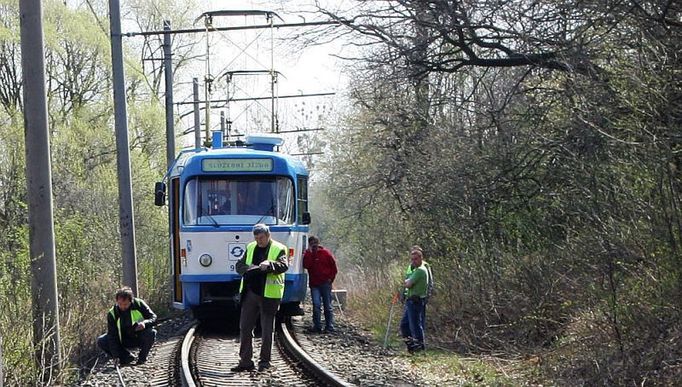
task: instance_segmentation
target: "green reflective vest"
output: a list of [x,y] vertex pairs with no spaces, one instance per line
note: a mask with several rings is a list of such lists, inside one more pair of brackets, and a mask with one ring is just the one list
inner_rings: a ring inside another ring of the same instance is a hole
[[[432,295],[434,286],[434,282],[431,267],[425,260],[422,260],[422,266],[425,270],[427,275],[426,287],[426,291],[425,295],[419,295],[423,297],[428,298]],[[414,271],[410,263],[407,267],[405,274],[405,280],[409,279]],[[404,288],[403,294],[406,298],[408,296],[412,293],[409,288]]]
[[[263,297],[281,299],[284,293],[285,273],[267,273]],[[277,261],[277,259],[282,253],[286,254],[287,250],[286,246],[272,239],[270,245],[267,256],[268,261]],[[247,245],[245,265],[251,265],[253,261],[253,256],[257,243],[254,241]],[[243,276],[240,285],[240,293],[242,292],[244,284]]]
[[[129,308],[130,309],[132,324],[143,321],[144,317],[141,312],[137,309],[140,305],[140,300],[134,297]],[[115,310],[115,306],[109,309],[109,313],[114,319],[116,323],[118,329],[119,339],[121,343],[123,341],[122,337],[121,320],[120,316],[121,315],[117,316]],[[132,307],[135,306],[135,308]]]

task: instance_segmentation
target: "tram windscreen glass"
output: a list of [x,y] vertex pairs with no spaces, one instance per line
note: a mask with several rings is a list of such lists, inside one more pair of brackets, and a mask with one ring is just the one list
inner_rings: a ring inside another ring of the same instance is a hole
[[233,177],[199,177],[189,180],[185,187],[183,206],[183,225],[208,225],[217,226],[227,224],[254,224],[259,222],[270,224],[291,224],[295,221],[294,206],[295,200],[293,181],[287,177],[261,176],[246,177],[242,176]]

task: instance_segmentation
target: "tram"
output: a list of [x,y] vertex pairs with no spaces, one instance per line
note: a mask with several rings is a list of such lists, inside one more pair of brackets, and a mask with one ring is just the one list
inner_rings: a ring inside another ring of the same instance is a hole
[[246,142],[223,146],[221,132],[214,132],[212,147],[183,151],[176,159],[162,182],[155,184],[155,204],[159,206],[168,205],[170,230],[170,256],[173,282],[172,291],[173,307],[180,309],[191,309],[198,319],[210,319],[214,314],[238,312],[240,277],[235,270],[235,264],[245,253],[247,244],[253,240],[252,229],[255,224],[262,223],[269,225],[272,238],[287,246],[289,268],[285,275],[285,290],[280,310],[283,315],[302,315],[300,304],[306,296],[307,276],[302,267],[302,257],[307,245],[310,217],[308,210],[308,172],[300,161],[275,149],[283,143],[282,137],[267,134],[246,136]]

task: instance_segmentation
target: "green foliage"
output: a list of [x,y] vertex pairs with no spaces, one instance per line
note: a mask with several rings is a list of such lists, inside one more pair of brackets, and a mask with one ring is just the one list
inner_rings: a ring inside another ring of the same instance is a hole
[[[547,377],[568,384],[621,384],[662,383],[679,378],[677,341],[682,333],[682,315],[680,311],[682,234],[680,132],[680,31],[652,20],[642,10],[610,9],[623,17],[619,23],[610,22],[603,10],[577,8],[575,15],[586,28],[574,30],[586,47],[547,41],[535,48],[562,56],[578,49],[583,56],[561,58],[570,65],[578,58],[595,71],[548,71],[543,62],[524,68],[452,68],[462,57],[437,45],[443,31],[467,31],[467,27],[435,14],[400,19],[423,27],[431,45],[419,45],[418,35],[411,40],[392,28],[372,30],[382,37],[364,65],[354,69],[353,109],[339,130],[329,136],[330,153],[320,197],[325,203],[323,229],[330,245],[336,245],[339,259],[363,268],[362,272],[383,271],[387,262],[408,262],[404,253],[411,244],[421,244],[441,286],[428,307],[429,325],[451,328],[437,338],[450,347],[467,351],[548,352],[550,361],[543,369]],[[386,289],[395,286],[391,279],[370,277],[352,288]],[[512,34],[495,45],[525,49],[530,42]],[[375,310],[375,296],[368,295],[357,301],[364,309]],[[464,55],[475,61],[491,53],[483,49]],[[359,314],[379,330],[375,317]],[[418,7],[418,2],[404,2],[405,8]],[[533,35],[535,24],[522,32]],[[382,25],[382,18],[365,23]],[[435,11],[446,2],[433,2]],[[420,51],[429,59],[419,63]]]
[[31,356],[26,356],[33,351],[32,337],[31,308],[30,261],[28,255],[28,228],[20,225],[15,225],[5,230],[5,240],[11,241],[12,250],[3,249],[0,253],[0,291],[3,301],[0,305],[0,331],[2,332],[3,358],[7,381],[17,385],[29,385],[34,383],[34,378],[37,372]]
[[[44,3],[46,14],[45,26],[52,161],[53,197],[60,319],[60,334],[63,359],[62,372],[53,379],[55,383],[74,384],[80,367],[88,366],[99,353],[94,347],[95,338],[105,329],[105,312],[113,302],[113,292],[121,285],[121,265],[118,214],[118,191],[114,134],[111,129],[113,107],[109,79],[109,40],[87,8],[70,9],[61,2]],[[0,236],[0,324],[5,381],[10,385],[36,385],[41,378],[41,369],[35,363],[32,338],[31,269],[28,254],[28,238],[23,121],[12,99],[0,99],[4,109],[0,113]],[[147,91],[130,95],[129,121],[140,293],[160,314],[168,310],[167,221],[165,213],[152,206],[153,198],[151,189],[165,168],[164,122],[163,109],[157,100],[139,96],[151,94]],[[0,58],[19,59],[12,50],[18,42],[18,17],[9,11],[17,8],[16,2],[1,2],[0,10]],[[8,83],[3,83],[3,90],[13,91]]]

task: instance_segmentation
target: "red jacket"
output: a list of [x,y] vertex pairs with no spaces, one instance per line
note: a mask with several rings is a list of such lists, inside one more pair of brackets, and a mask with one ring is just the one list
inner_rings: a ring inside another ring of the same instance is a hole
[[309,276],[309,287],[316,287],[321,285],[327,281],[333,282],[337,273],[336,260],[330,251],[320,245],[315,253],[309,249],[306,250],[303,260],[303,267],[308,270]]

